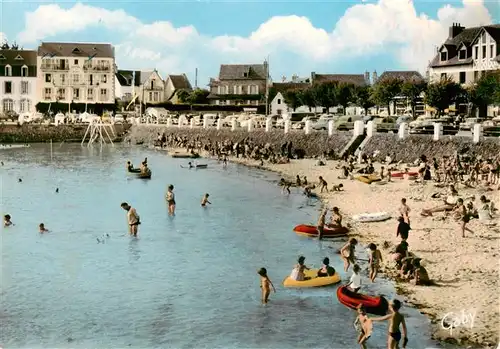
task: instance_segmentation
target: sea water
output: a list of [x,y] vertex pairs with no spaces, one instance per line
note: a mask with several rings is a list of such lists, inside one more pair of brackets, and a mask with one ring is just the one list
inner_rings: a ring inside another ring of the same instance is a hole
[[[274,174],[231,164],[225,168],[215,161],[200,159],[197,163],[208,163],[208,169],[194,170],[180,168],[189,161],[169,158],[165,152],[123,147],[98,149],[56,143],[51,150],[48,145],[1,151],[1,213],[10,214],[15,225],[1,231],[1,271],[0,346],[7,348],[126,348],[358,348],[354,326],[355,312],[338,303],[335,287],[315,289],[286,289],[281,284],[301,254],[306,257],[306,264],[318,267],[327,255],[345,282],[351,275],[343,272],[341,260],[335,252],[346,240],[318,241],[298,236],[291,231],[296,224],[316,222],[320,203],[307,199],[297,191],[288,196],[281,193]],[[436,346],[429,338],[429,321],[417,311],[405,305],[410,342],[409,349]],[[260,304],[259,277],[256,270],[265,266],[277,290],[266,307]],[[138,238],[128,237],[125,211],[119,207],[124,200],[136,208],[141,218]],[[391,283],[380,278],[372,286],[367,279],[366,265],[362,265],[366,292],[385,295],[389,300],[396,296]],[[151,180],[142,180],[126,173],[125,164],[128,159],[138,166],[146,156],[153,175]],[[373,348],[386,346],[386,323],[377,323],[368,344]],[[175,217],[168,216],[164,195],[168,184],[175,185],[177,208]],[[204,193],[209,193],[212,204],[205,208],[199,206]],[[50,232],[42,235],[38,233],[38,225],[43,222]]]

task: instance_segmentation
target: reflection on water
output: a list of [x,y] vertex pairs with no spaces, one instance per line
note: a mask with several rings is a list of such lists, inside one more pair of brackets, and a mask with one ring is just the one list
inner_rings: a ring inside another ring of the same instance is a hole
[[[336,252],[345,240],[320,242],[296,236],[291,230],[294,225],[316,221],[319,203],[295,192],[290,196],[282,195],[274,175],[229,164],[227,169],[213,161],[205,171],[188,171],[180,168],[184,160],[167,158],[164,154],[129,148],[88,148],[63,144],[53,147],[52,158],[49,145],[1,152],[5,166],[0,168],[2,183],[2,212],[10,213],[16,226],[2,230],[0,344],[6,347],[149,348],[356,348],[356,334],[352,326],[356,314],[338,303],[334,287],[321,289],[285,289],[280,285],[300,255],[306,256],[308,265],[318,267],[326,256],[346,281],[350,275],[343,274],[341,261]],[[432,343],[428,339],[428,321],[413,309],[405,308],[408,319],[411,348],[424,348]],[[150,181],[139,181],[124,172],[127,159],[138,164],[146,155],[154,176]],[[260,304],[259,278],[255,270],[265,266],[277,289],[266,306]],[[142,219],[138,238],[130,237],[123,210],[119,206],[124,200],[136,208]],[[166,186],[174,183],[178,203],[175,217],[169,216],[164,197]],[[381,279],[376,285],[366,286],[370,293],[385,293],[391,299],[395,292],[389,283]],[[377,327],[369,343],[373,347],[383,347],[386,342],[385,324]],[[200,207],[201,196],[208,191],[213,202],[206,210]],[[36,232],[39,222],[44,222],[52,232],[41,236]]]

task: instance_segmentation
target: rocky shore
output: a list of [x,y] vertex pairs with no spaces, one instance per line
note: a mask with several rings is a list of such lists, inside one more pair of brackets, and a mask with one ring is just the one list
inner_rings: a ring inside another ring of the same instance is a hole
[[[88,126],[86,125],[46,125],[34,124],[10,125],[0,124],[0,144],[5,143],[9,144],[14,143],[40,143],[52,141],[59,142],[65,141],[68,142],[81,142],[84,136]],[[131,126],[127,124],[125,125],[114,125],[117,138],[124,134]]]
[[139,125],[141,126],[133,126],[123,140],[132,144],[144,142],[146,144],[152,144],[157,138],[159,133],[165,133],[166,136],[173,134],[178,137],[186,137],[188,141],[194,141],[198,139],[205,141],[216,142],[231,141],[234,143],[240,142],[247,139],[257,144],[264,145],[268,143],[273,146],[279,148],[283,143],[292,141],[294,149],[303,149],[306,157],[312,157],[321,156],[324,152],[328,152],[332,150],[337,154],[348,144],[352,137],[351,132],[338,132],[332,137],[328,137],[327,133],[323,132],[314,132],[307,135],[302,131],[291,132],[286,134],[281,130],[274,130],[270,132],[266,132],[263,130],[255,130],[251,132],[244,130],[231,131],[230,129],[226,129],[218,130],[214,128],[210,129],[196,128],[185,128],[153,126]]
[[414,162],[420,155],[424,154],[428,157],[441,157],[445,155],[451,156],[458,152],[458,154],[468,155],[472,157],[482,156],[484,158],[493,158],[500,154],[500,138],[484,138],[480,143],[474,144],[471,138],[467,137],[445,136],[439,141],[434,141],[431,135],[411,135],[404,139],[400,140],[397,134],[376,134],[369,139],[361,151],[369,156],[379,151],[377,158],[382,160],[388,155],[393,156],[396,161],[410,162]]

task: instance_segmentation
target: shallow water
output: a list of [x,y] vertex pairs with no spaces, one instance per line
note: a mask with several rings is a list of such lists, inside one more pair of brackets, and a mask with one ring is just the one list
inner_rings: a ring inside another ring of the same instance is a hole
[[[74,145],[56,144],[51,157],[50,146],[40,145],[25,149],[2,150],[0,158],[5,164],[1,169],[1,211],[11,215],[16,226],[2,230],[1,321],[0,346],[7,348],[87,347],[186,348],[358,348],[353,324],[355,313],[337,302],[334,288],[295,290],[282,288],[281,281],[290,271],[298,255],[307,256],[306,264],[319,266],[323,257],[329,256],[334,267],[341,271],[343,265],[335,252],[342,242],[320,242],[296,236],[291,230],[294,225],[315,221],[319,206],[300,195],[283,196],[277,187],[275,175],[231,164],[225,169],[212,160],[198,160],[209,165],[207,170],[189,170],[179,168],[188,161],[168,158],[164,153],[134,148],[90,149]],[[416,310],[406,307],[410,341],[409,348],[424,348],[436,345],[429,338],[429,321]],[[125,213],[120,207],[122,200],[131,203],[139,212],[142,222],[138,239],[128,237]],[[260,306],[259,278],[255,271],[264,265],[277,289],[267,306]],[[146,155],[154,176],[150,181],[135,179],[124,172],[127,158],[137,164]],[[177,215],[168,217],[164,199],[166,185],[175,184]],[[367,285],[364,291],[394,297],[392,285],[381,278],[376,285]],[[386,324],[377,324],[368,347],[384,347]],[[204,192],[209,192],[213,205],[203,210],[199,203]],[[43,221],[51,233],[38,235],[37,225]],[[340,272],[344,281],[350,276]],[[97,243],[97,238],[104,239],[106,243]]]

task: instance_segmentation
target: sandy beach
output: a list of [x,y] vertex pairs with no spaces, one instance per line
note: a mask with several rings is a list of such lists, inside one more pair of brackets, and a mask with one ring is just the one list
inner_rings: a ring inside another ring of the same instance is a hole
[[[405,282],[398,282],[397,286],[400,296],[429,316],[433,324],[433,338],[454,343],[475,343],[487,347],[498,343],[499,325],[499,299],[498,295],[499,255],[499,225],[493,228],[484,225],[476,220],[472,220],[468,226],[475,234],[466,233],[466,238],[462,238],[458,223],[451,218],[444,219],[442,214],[436,214],[432,217],[423,217],[419,215],[423,208],[432,208],[441,204],[441,200],[432,199],[431,194],[444,189],[435,187],[433,182],[425,185],[415,184],[408,180],[397,180],[383,185],[376,183],[369,185],[353,180],[341,180],[337,178],[340,174],[337,161],[327,161],[326,166],[316,166],[316,159],[293,160],[288,164],[267,164],[260,166],[258,161],[245,159],[236,159],[232,157],[231,161],[250,166],[255,166],[279,173],[293,181],[296,175],[307,176],[309,182],[317,182],[319,176],[323,176],[329,185],[343,183],[345,191],[336,193],[330,192],[320,196],[328,207],[338,206],[346,221],[352,225],[351,236],[355,236],[361,243],[361,249],[373,242],[381,249],[384,259],[383,274],[393,279],[395,272],[394,263],[389,257],[389,250],[400,241],[396,236],[397,221],[393,219],[384,222],[360,224],[350,221],[349,216],[366,212],[393,212],[395,218],[402,197],[407,198],[411,211],[410,216],[412,228],[408,241],[410,251],[422,258],[422,263],[438,286],[415,286]],[[496,203],[496,207],[500,207],[500,196],[498,191],[487,191],[479,189],[465,189],[459,185],[459,194],[463,197],[485,195]],[[460,323],[450,332],[450,324],[464,314],[471,313],[475,316],[473,323]],[[382,248],[385,242],[391,245],[387,248]]]

